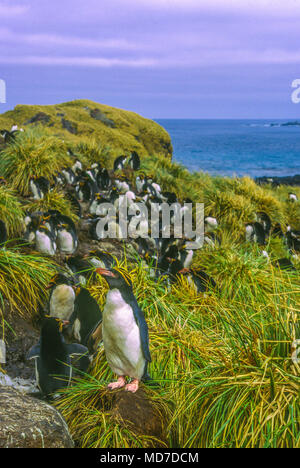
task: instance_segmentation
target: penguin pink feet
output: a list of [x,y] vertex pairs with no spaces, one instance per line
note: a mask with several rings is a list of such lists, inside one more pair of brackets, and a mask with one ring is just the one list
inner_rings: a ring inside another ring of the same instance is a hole
[[133,381],[125,386],[125,390],[130,392],[134,393],[138,390],[139,386],[139,380],[135,379]]
[[124,387],[126,383],[126,381],[124,377],[122,376],[120,376],[116,382],[111,382],[113,383],[108,384],[108,388],[112,390]]

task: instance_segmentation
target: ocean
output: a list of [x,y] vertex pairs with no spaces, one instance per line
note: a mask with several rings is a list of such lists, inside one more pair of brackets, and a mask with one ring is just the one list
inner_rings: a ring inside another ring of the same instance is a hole
[[215,175],[231,176],[235,175],[240,176],[248,175],[252,177],[269,176],[292,176],[300,173],[300,126],[281,126],[289,120],[188,120],[160,119],[156,121],[166,129],[171,136],[174,152],[173,160],[181,163],[191,171],[203,171]]

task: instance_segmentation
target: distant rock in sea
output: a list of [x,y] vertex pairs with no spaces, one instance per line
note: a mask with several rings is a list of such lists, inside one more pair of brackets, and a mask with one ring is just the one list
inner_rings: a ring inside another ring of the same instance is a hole
[[281,127],[296,126],[300,126],[300,121],[287,121],[289,122],[281,123],[271,123],[270,126],[273,127],[279,127],[277,126]]
[[261,184],[259,185],[271,183],[274,186],[284,185],[293,186],[300,186],[300,174],[293,176],[278,177],[276,176],[272,177],[268,177],[264,176],[265,177],[259,177],[255,179],[256,183]]

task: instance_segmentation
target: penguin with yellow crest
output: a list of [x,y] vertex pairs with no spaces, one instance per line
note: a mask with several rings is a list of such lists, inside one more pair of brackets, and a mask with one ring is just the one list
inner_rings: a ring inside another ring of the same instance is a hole
[[[118,377],[117,381],[109,384],[107,388],[114,389],[125,387],[125,390],[135,393],[139,387],[139,381],[148,379],[147,368],[151,358],[149,347],[149,340],[148,327],[143,313],[139,306],[133,293],[131,280],[129,275],[123,268],[103,269],[99,268],[95,271],[105,279],[109,286],[109,290],[107,294],[105,306],[103,312],[102,333],[105,352],[107,360],[112,370]],[[126,377],[130,378],[131,382],[126,384]]]

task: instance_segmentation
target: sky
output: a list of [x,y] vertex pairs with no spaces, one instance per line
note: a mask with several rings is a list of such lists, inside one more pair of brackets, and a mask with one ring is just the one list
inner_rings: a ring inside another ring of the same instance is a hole
[[293,103],[291,99],[293,81],[300,78],[300,0],[65,0],[0,0],[0,79],[6,82],[6,103],[0,103],[0,114],[18,104],[52,104],[77,99],[89,99],[109,105],[135,111],[149,118],[260,118],[283,119],[300,118],[300,104]]

